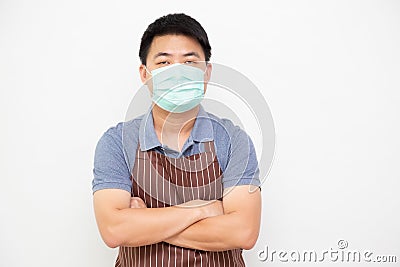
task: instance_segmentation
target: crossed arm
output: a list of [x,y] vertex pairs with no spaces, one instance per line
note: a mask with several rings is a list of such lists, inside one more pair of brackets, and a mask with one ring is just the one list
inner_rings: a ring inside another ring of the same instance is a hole
[[141,246],[164,241],[179,246],[195,249],[211,251],[226,250],[238,248],[251,249],[257,240],[260,226],[261,206],[261,195],[259,189],[248,185],[242,185],[226,189],[230,192],[224,192],[224,197],[222,201],[210,201],[194,200],[181,205],[164,208],[145,208],[144,204],[139,198],[135,198],[131,202],[131,196],[127,191],[116,189],[107,189],[96,191],[94,195],[94,206],[97,223],[102,237],[106,244],[111,247],[126,246]]

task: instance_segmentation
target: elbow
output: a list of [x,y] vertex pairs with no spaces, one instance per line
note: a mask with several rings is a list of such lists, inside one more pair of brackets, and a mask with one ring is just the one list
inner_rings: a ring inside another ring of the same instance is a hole
[[119,247],[120,245],[121,244],[117,241],[113,239],[103,239],[104,242],[107,246],[108,247],[113,249]]
[[257,240],[256,238],[254,239],[249,239],[242,242],[242,244],[241,248],[242,248],[246,250],[250,250],[251,249],[255,246]]
[[239,247],[243,249],[248,250],[252,249],[255,245],[257,241],[258,237],[258,231],[251,229],[247,229],[249,230],[242,232],[244,233],[240,236],[239,243]]
[[122,245],[122,241],[119,237],[118,239],[118,235],[114,229],[111,228],[113,227],[108,227],[108,228],[101,231],[101,236],[105,244],[110,248],[116,248]]

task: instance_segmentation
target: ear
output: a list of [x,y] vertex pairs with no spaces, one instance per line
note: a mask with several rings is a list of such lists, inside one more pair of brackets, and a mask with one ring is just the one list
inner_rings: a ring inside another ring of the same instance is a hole
[[151,78],[151,76],[148,72],[145,65],[141,64],[139,67],[139,72],[142,83],[146,84],[145,83]]
[[211,63],[207,63],[205,72],[204,77],[204,93],[206,93],[207,87],[207,85],[211,77],[212,68],[212,64]]

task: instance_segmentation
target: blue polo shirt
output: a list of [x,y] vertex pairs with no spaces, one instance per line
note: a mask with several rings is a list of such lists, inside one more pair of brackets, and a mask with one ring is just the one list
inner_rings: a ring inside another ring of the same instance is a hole
[[180,152],[174,150],[160,143],[155,132],[151,108],[147,113],[129,121],[119,123],[115,126],[108,129],[99,140],[95,151],[92,186],[93,192],[103,189],[121,189],[131,192],[132,183],[130,179],[131,172],[134,166],[138,141],[142,151],[147,151],[152,150],[170,157],[178,158],[204,152],[204,143],[213,140],[218,161],[223,174],[222,182],[224,189],[230,187],[238,185],[253,185],[260,186],[258,163],[254,146],[250,138],[240,127],[236,126],[228,119],[223,119],[205,111],[201,104],[191,134],[184,144]]

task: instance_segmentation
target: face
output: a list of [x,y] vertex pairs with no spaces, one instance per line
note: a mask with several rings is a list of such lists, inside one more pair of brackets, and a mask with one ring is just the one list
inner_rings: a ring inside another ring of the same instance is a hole
[[[140,65],[139,70],[142,82],[145,83],[151,78],[150,72],[155,69],[167,66],[171,64],[179,63],[194,64],[192,62],[205,61],[205,56],[202,47],[195,39],[181,35],[174,35],[170,35],[158,36],[154,38],[148,52],[146,65]],[[210,63],[207,64],[203,63],[205,72],[204,81],[205,79],[205,92],[210,76],[212,67]],[[149,83],[149,87],[151,91],[151,86]]]

